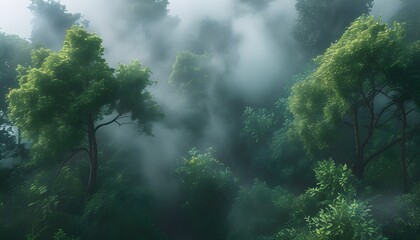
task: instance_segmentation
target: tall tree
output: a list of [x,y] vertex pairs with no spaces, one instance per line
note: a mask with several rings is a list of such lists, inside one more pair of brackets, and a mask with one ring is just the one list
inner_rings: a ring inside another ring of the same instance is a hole
[[197,104],[204,99],[207,98],[208,92],[207,92],[210,85],[211,84],[209,62],[209,57],[203,55],[197,54],[190,52],[179,52],[176,56],[175,62],[173,64],[172,71],[169,77],[169,82],[175,86],[181,95],[185,96],[190,101],[194,103],[192,104]]
[[151,133],[150,121],[156,119],[161,115],[157,109],[157,105],[152,99],[152,94],[145,89],[153,83],[150,79],[150,70],[134,60],[130,65],[120,65],[116,71],[110,68],[103,57],[104,50],[101,43],[101,39],[94,34],[88,33],[81,27],[72,27],[67,33],[63,48],[58,52],[41,49],[35,52],[32,57],[32,65],[27,68],[19,67],[19,88],[11,91],[8,96],[10,116],[14,123],[23,130],[23,135],[32,141],[32,151],[34,160],[55,160],[70,150],[70,155],[62,162],[61,166],[77,153],[82,152],[87,153],[90,165],[90,173],[87,188],[88,193],[92,190],[98,167],[98,148],[96,138],[98,130],[113,123],[120,125],[124,124],[123,119],[130,118],[140,124],[142,132]]
[[74,14],[68,13],[66,7],[59,2],[57,2],[54,0],[31,0],[31,4],[29,8],[34,16],[32,21],[33,27],[31,35],[31,39],[34,44],[40,45],[44,47],[52,49],[56,51],[60,49],[62,46],[63,41],[66,34],[66,30],[70,28],[72,25],[80,23],[81,19],[81,15],[78,13]]
[[9,90],[18,86],[17,75],[16,69],[18,65],[28,66],[30,62],[31,46],[29,42],[14,35],[8,35],[4,33],[0,33],[0,159],[16,149],[16,141],[11,130],[11,125],[7,118],[7,110],[6,95],[9,91]]
[[311,55],[317,55],[321,53],[335,41],[338,40],[348,26],[357,18],[363,14],[367,14],[372,6],[373,0],[354,0],[350,1],[346,0],[297,0],[296,7],[298,14],[297,25],[296,23],[295,32],[296,36],[306,51]]
[[[367,164],[388,149],[413,135],[414,130],[406,128],[407,132],[401,135],[401,131],[395,132],[399,120],[394,116],[400,103],[396,100],[400,94],[400,89],[395,86],[396,76],[407,72],[407,67],[411,58],[407,56],[408,48],[404,41],[404,30],[400,23],[391,28],[372,17],[360,17],[351,25],[338,42],[334,44],[315,60],[318,66],[314,72],[301,82],[293,86],[290,101],[290,109],[293,114],[293,128],[308,150],[323,149],[330,147],[337,138],[339,126],[350,126],[353,137],[354,154],[347,160],[356,176],[361,177]],[[378,128],[385,131],[389,140],[377,144],[372,141],[378,134]],[[391,126],[394,131],[386,131],[387,126]],[[348,144],[350,139],[344,139]]]

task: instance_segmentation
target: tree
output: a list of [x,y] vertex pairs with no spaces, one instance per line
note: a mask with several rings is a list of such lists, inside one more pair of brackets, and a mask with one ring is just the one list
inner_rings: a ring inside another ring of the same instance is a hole
[[14,35],[9,35],[4,33],[0,33],[0,159],[1,159],[16,149],[16,139],[11,128],[11,124],[7,118],[7,110],[6,95],[10,89],[18,87],[17,74],[16,69],[18,65],[28,66],[30,62],[31,46],[29,42]]
[[17,77],[17,73],[16,69],[18,65],[26,66],[29,65],[31,58],[31,46],[29,42],[15,35],[10,35],[0,32],[0,98],[0,110],[5,114],[7,110],[6,95],[11,88],[16,88],[18,85]]
[[348,26],[357,18],[363,14],[368,14],[373,4],[373,0],[357,0],[353,1],[343,0],[298,0],[296,4],[296,9],[298,13],[297,23],[295,29],[295,34],[297,38],[302,44],[304,48],[312,55],[317,55],[321,53],[335,41],[338,40]]
[[14,136],[13,137],[13,132],[11,128],[5,120],[3,115],[0,111],[0,160],[8,157],[16,148],[16,140]]
[[[371,17],[360,17],[351,25],[338,42],[334,44],[322,55],[316,58],[317,67],[315,71],[304,80],[293,86],[289,104],[294,118],[292,123],[294,131],[310,152],[316,149],[325,149],[331,147],[332,143],[338,139],[338,131],[340,126],[350,126],[353,139],[354,154],[350,159],[346,159],[357,177],[362,177],[365,168],[369,162],[403,140],[412,137],[415,129],[405,132],[386,131],[387,127],[392,129],[399,128],[398,121],[395,115],[400,108],[400,102],[396,101],[401,94],[400,89],[396,87],[394,82],[402,79],[396,75],[406,76],[410,58],[407,54],[409,48],[404,42],[404,31],[402,25],[396,23],[392,29]],[[386,140],[374,145],[373,141],[379,128],[388,135],[382,136]],[[349,142],[348,138],[342,140]]]
[[61,167],[70,159],[80,152],[86,152],[90,165],[90,170],[87,191],[91,192],[98,168],[98,149],[96,138],[98,130],[113,123],[120,125],[126,124],[123,119],[130,118],[140,124],[141,132],[150,133],[150,121],[154,120],[161,116],[150,92],[145,88],[153,83],[150,79],[150,71],[147,67],[143,67],[137,60],[128,65],[120,65],[117,70],[111,69],[103,57],[104,50],[101,44],[101,39],[94,34],[88,33],[81,27],[74,27],[68,30],[63,47],[58,53],[43,49],[34,52],[32,58],[32,64],[29,68],[19,67],[19,88],[11,91],[8,96],[10,116],[14,123],[23,130],[23,136],[32,141],[33,160],[52,160],[58,158],[70,150],[70,155],[61,163]]
[[[116,0],[112,1],[102,0],[100,4],[106,5],[108,9],[112,9],[111,11],[113,15],[118,16],[118,21],[116,21],[112,18],[109,18],[108,26],[113,29],[114,38],[118,39],[125,42],[131,42],[133,45],[141,39],[142,45],[148,47],[137,49],[141,52],[145,51],[152,54],[149,57],[155,62],[160,62],[167,61],[172,51],[173,42],[171,37],[180,19],[168,15],[168,0]],[[133,49],[128,50],[133,52]]]
[[209,115],[210,111],[209,106],[210,90],[213,82],[211,77],[210,60],[207,56],[186,51],[177,53],[175,61],[172,67],[172,71],[169,77],[169,82],[173,87],[181,100],[182,108],[186,110],[180,123],[193,133],[194,137],[201,135],[208,124],[210,119]]
[[127,14],[126,16],[129,23],[139,24],[143,24],[147,25],[162,19],[167,16],[168,11],[167,7],[169,3],[168,0],[125,0],[125,6],[127,6]]
[[184,225],[191,226],[190,233],[193,239],[226,239],[227,233],[227,224],[228,210],[234,200],[234,196],[237,190],[237,185],[238,179],[234,177],[230,169],[218,160],[213,157],[210,149],[205,153],[200,153],[197,149],[193,148],[189,153],[190,157],[184,160],[183,164],[175,170],[176,176],[178,178],[182,199],[182,218],[185,219]]
[[260,10],[265,8],[273,1],[271,0],[262,0],[258,1],[250,0],[240,0],[240,2],[244,3],[252,7],[257,10]]
[[180,94],[186,97],[190,102],[194,104],[199,104],[202,100],[207,98],[208,92],[208,88],[211,82],[210,75],[209,63],[209,59],[206,55],[201,55],[186,51],[177,53],[175,61],[172,68],[172,71],[169,78],[170,80],[169,82],[175,86],[178,90]]
[[59,2],[57,2],[54,0],[31,0],[31,4],[29,8],[34,16],[32,21],[33,27],[31,35],[31,40],[34,44],[49,48],[55,50],[55,51],[60,49],[62,45],[66,32],[72,25],[80,23],[82,18],[80,14],[76,13],[77,14],[68,13],[66,7]]

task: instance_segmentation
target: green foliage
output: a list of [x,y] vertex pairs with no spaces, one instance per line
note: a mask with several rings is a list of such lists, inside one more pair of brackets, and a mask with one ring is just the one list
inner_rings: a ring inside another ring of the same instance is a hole
[[5,121],[2,121],[2,115],[0,111],[0,160],[7,157],[11,156],[16,150],[16,139],[14,135],[13,134],[12,127],[5,125]]
[[366,169],[364,179],[364,183],[370,186],[378,193],[382,194],[396,192],[400,191],[401,187],[401,164],[400,160],[398,156],[398,152],[400,149],[396,148],[395,151],[388,152],[385,156],[379,158],[375,161],[371,162]]
[[190,157],[184,160],[184,164],[175,170],[180,186],[182,197],[181,201],[183,210],[183,215],[185,219],[185,224],[191,225],[191,233],[195,238],[206,239],[225,239],[227,232],[227,221],[228,211],[233,201],[237,188],[238,179],[232,176],[230,169],[213,157],[210,149],[205,153],[201,153],[194,148],[189,152]]
[[306,217],[306,220],[317,239],[385,239],[381,234],[380,229],[374,220],[370,212],[372,207],[365,204],[367,203],[355,199],[356,195],[357,181],[346,165],[336,165],[332,159],[324,161],[320,161],[314,169],[317,182],[317,187],[308,189],[305,195],[314,198],[318,201],[318,205],[322,207],[317,215],[313,217]]
[[134,239],[138,238],[150,240],[159,239],[163,239],[162,235],[156,226],[153,211],[152,213],[153,201],[151,193],[145,187],[139,186],[134,186],[130,184],[130,180],[121,173],[115,172],[106,175],[106,178],[102,179],[102,184],[98,190],[89,198],[84,207],[80,221],[83,225],[81,239],[102,239],[106,240],[121,239]]
[[387,239],[381,235],[380,230],[376,223],[374,221],[370,212],[370,206],[366,206],[363,202],[352,200],[342,196],[340,196],[335,199],[333,203],[328,205],[325,209],[321,209],[318,215],[314,217],[308,217],[307,220],[310,226],[316,234],[317,238],[321,240],[334,239],[352,240],[373,239],[383,240]]
[[133,121],[137,121],[142,131],[148,134],[151,134],[151,121],[156,120],[164,116],[158,109],[158,106],[150,92],[145,89],[156,82],[150,81],[150,76],[151,72],[149,68],[141,65],[136,59],[130,64],[125,65],[121,64],[116,71],[119,86],[118,93],[119,98],[116,102],[115,109],[119,114],[127,114],[131,113],[131,118]]
[[46,185],[39,186],[32,184],[29,190],[29,194],[33,195],[34,201],[28,204],[28,207],[33,207],[34,209],[35,214],[39,216],[41,221],[45,221],[45,220],[50,214],[54,213],[59,203],[58,196],[56,195],[52,195],[48,193],[48,189]]
[[353,175],[350,169],[345,165],[336,165],[332,159],[328,159],[330,160],[319,161],[314,169],[317,185],[315,188],[309,188],[307,192],[310,196],[315,197],[321,200],[331,200],[341,195],[344,195],[350,197],[354,197],[356,193],[356,179]]
[[292,129],[304,144],[305,148],[310,152],[329,147],[338,137],[338,127],[345,116],[351,115],[353,110],[363,106],[368,107],[365,97],[369,93],[374,99],[377,95],[377,89],[385,89],[392,95],[390,88],[384,88],[391,85],[387,80],[391,73],[397,69],[403,68],[407,59],[405,59],[405,45],[403,40],[404,32],[402,26],[396,23],[393,28],[389,28],[386,24],[382,24],[372,17],[360,17],[351,25],[339,40],[328,48],[325,53],[315,59],[318,66],[315,71],[304,80],[293,86],[289,102],[291,111],[293,115]]
[[86,32],[81,28],[73,27],[68,33],[63,49],[57,53],[50,52],[43,50],[35,51],[33,55],[33,66],[26,68],[20,68],[20,88],[11,91],[8,97],[9,103],[10,117],[14,120],[15,124],[23,130],[23,136],[33,141],[33,151],[35,159],[40,159],[59,156],[67,149],[75,148],[83,139],[84,134],[81,128],[87,111],[96,110],[96,120],[99,116],[98,108],[108,103],[107,99],[111,97],[116,86],[112,71],[102,58],[103,52],[100,39],[94,35]]
[[420,186],[417,182],[411,193],[405,194],[397,197],[395,202],[396,210],[393,216],[393,220],[389,222],[388,226],[386,226],[388,231],[387,232],[390,239],[398,239],[405,240],[414,239],[419,236],[420,232],[420,208],[419,204],[420,198]]
[[229,217],[231,226],[228,239],[234,240],[239,239],[256,239],[263,236],[269,236],[275,233],[279,227],[283,226],[288,220],[291,214],[290,206],[293,201],[293,196],[284,189],[277,187],[273,189],[269,188],[265,183],[258,180],[255,180],[252,186],[248,188],[242,187],[239,192],[233,205]]
[[298,19],[295,28],[296,37],[300,40],[305,49],[312,54],[316,55],[323,52],[330,44],[339,39],[345,30],[355,19],[363,14],[368,14],[373,4],[373,0],[356,0],[352,1],[342,0],[298,0],[296,4],[296,9],[298,13]]
[[10,116],[16,125],[22,129],[23,136],[32,141],[32,152],[34,161],[58,160],[65,152],[82,147],[86,137],[85,129],[88,129],[88,124],[99,121],[112,114],[114,110],[121,115],[131,112],[132,118],[141,123],[144,131],[149,131],[148,122],[159,117],[156,104],[151,98],[151,94],[144,88],[153,83],[148,79],[150,71],[135,61],[129,65],[121,65],[114,75],[114,70],[110,68],[103,57],[104,50],[101,44],[102,40],[94,34],[89,33],[80,27],[72,27],[67,33],[63,48],[58,52],[52,52],[41,49],[33,53],[33,62],[31,68],[19,68],[20,78],[20,88],[12,90],[8,96]]
[[17,147],[15,133],[12,131],[11,124],[7,116],[7,111],[6,94],[12,89],[17,87],[18,85],[16,68],[20,65],[28,65],[30,61],[31,47],[29,42],[14,35],[8,35],[0,32],[0,160],[17,153]]
[[54,240],[79,240],[79,238],[73,237],[66,236],[68,235],[61,229],[60,229],[54,234],[53,239]]
[[300,228],[285,228],[280,231],[274,235],[271,239],[274,240],[319,240],[318,236],[317,236],[307,227],[304,227]]
[[172,71],[169,78],[169,82],[175,86],[178,90],[180,94],[194,101],[200,101],[207,96],[208,87],[210,84],[210,78],[209,80],[210,73],[208,67],[208,57],[204,55],[201,55],[190,52],[178,52],[175,61],[172,67]]
[[0,112],[6,113],[7,109],[7,105],[5,100],[5,96],[9,91],[9,90],[18,86],[16,69],[18,65],[27,66],[30,62],[31,50],[31,46],[29,42],[14,35],[10,35],[0,32]]
[[125,3],[121,3],[127,6],[128,12],[127,10],[128,15],[125,17],[128,17],[127,22],[132,23],[149,24],[161,19],[167,15],[168,9],[167,11],[168,0],[125,0]]
[[[177,168],[175,172],[179,176],[180,182],[186,188],[187,192],[194,193],[205,185],[210,184],[214,184],[216,188],[230,190],[234,190],[236,183],[239,180],[232,176],[232,174],[229,168],[224,166],[225,165],[213,157],[213,150],[211,149],[204,153],[200,153],[195,147],[189,151],[190,159],[184,159],[184,163],[182,167]],[[192,201],[186,204],[195,204],[197,201]],[[191,194],[190,197],[194,197]]]
[[255,143],[257,144],[265,141],[269,137],[271,136],[273,131],[277,124],[277,120],[274,112],[270,111],[265,108],[258,109],[254,109],[251,107],[246,107],[246,108],[242,116],[243,118],[243,124],[244,126],[241,132],[241,136],[251,143]]

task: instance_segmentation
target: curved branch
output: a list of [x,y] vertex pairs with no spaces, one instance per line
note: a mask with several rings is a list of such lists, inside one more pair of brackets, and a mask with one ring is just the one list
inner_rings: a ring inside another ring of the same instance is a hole
[[398,143],[402,141],[402,138],[397,138],[395,139],[371,155],[367,158],[366,159],[364,163],[365,166],[372,160],[384,152]]
[[392,141],[384,146],[380,149],[372,154],[368,157],[366,159],[364,163],[365,166],[372,160],[390,148],[399,143],[403,140],[406,140],[412,138],[414,135],[420,128],[420,126],[417,126],[417,127],[413,129],[403,137],[397,138]]
[[95,132],[101,128],[102,127],[106,126],[115,122],[117,122],[117,120],[123,115],[119,114],[116,117],[109,121],[98,125],[98,126],[95,127],[94,132]]
[[389,108],[395,105],[395,102],[391,102],[389,103],[381,109],[380,113],[377,116],[374,124],[375,128],[378,124],[382,116],[388,108]]
[[61,171],[64,166],[64,164],[65,164],[78,153],[81,151],[85,151],[88,155],[89,153],[89,151],[85,148],[81,148],[74,150],[72,154],[71,154],[63,161],[61,163],[57,172],[55,176],[55,180],[56,180],[61,172]]

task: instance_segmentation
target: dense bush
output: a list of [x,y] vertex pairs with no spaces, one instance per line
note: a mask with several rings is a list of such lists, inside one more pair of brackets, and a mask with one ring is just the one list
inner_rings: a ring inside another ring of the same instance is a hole
[[263,182],[255,180],[252,186],[247,188],[243,186],[240,190],[232,207],[229,218],[231,227],[230,226],[229,239],[232,240],[237,240],[256,239],[257,237],[270,236],[286,223],[290,217],[291,211],[289,207],[293,201],[293,196],[284,189],[277,187],[272,189]]
[[211,149],[204,153],[200,153],[197,149],[193,148],[189,153],[190,157],[184,160],[183,164],[175,170],[176,176],[179,182],[182,199],[181,200],[183,212],[182,217],[190,230],[191,239],[226,239],[227,229],[227,216],[237,190],[237,184],[238,180],[232,174],[229,168],[212,156]]

